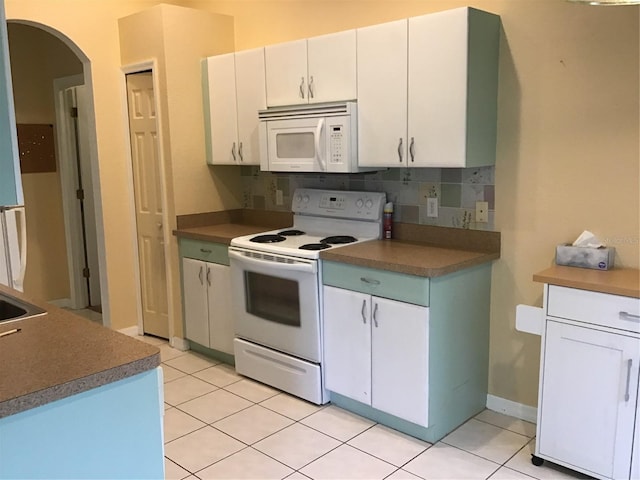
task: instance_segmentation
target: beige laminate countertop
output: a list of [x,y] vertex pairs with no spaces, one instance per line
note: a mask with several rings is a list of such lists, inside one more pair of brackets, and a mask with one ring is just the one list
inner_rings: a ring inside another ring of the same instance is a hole
[[437,277],[494,260],[499,258],[499,252],[480,252],[465,250],[445,248],[421,243],[397,240],[374,240],[320,252],[321,259],[367,267],[426,277]]
[[153,369],[160,364],[160,356],[158,348],[102,326],[46,303],[32,300],[16,291],[0,286],[0,292],[46,309],[48,314],[19,321],[0,323],[0,333],[18,328],[20,332],[0,337],[0,418],[15,414]]
[[582,268],[555,265],[547,269],[533,275],[533,280],[537,282],[586,290],[617,295],[640,298],[640,270],[623,268],[604,271]]
[[[395,224],[398,237],[391,240],[375,240],[323,251],[320,252],[320,259],[427,277],[438,277],[500,258],[499,233],[405,224]],[[229,245],[232,238],[287,227],[287,218],[273,219],[270,227],[258,225],[255,220],[260,218],[254,214],[251,218],[254,222],[242,221],[240,216],[226,216],[222,222],[201,226],[183,226],[173,231],[178,238],[188,238]]]
[[224,223],[220,224],[195,227],[178,229],[173,232],[178,238],[187,238],[229,245],[233,238],[241,236],[255,234],[266,231],[273,230],[273,228],[263,226],[234,223]]

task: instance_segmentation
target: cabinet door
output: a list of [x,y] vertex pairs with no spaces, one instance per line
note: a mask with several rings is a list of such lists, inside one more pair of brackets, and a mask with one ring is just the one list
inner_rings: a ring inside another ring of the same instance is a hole
[[633,431],[638,385],[639,339],[547,320],[543,359],[543,370],[538,447],[540,454],[567,466],[574,466],[607,478],[628,478],[630,468]]
[[204,346],[209,347],[209,328],[207,294],[207,288],[205,279],[206,273],[206,263],[201,261],[187,258],[183,258],[182,264],[183,268],[183,294],[185,329],[185,334],[186,338]]
[[640,402],[636,404],[636,418],[634,438],[633,445],[632,460],[631,471],[630,479],[640,479]]
[[357,29],[357,82],[358,104],[358,134],[359,140],[358,165],[363,166],[375,166],[396,167],[406,165],[407,148],[407,19],[393,22]]
[[428,346],[429,308],[377,297],[372,297],[372,388],[371,403],[373,407],[409,421],[426,427],[428,423]]
[[235,75],[235,65],[234,54],[226,54],[208,58],[208,80],[211,135],[211,164],[238,164],[236,96]]
[[233,347],[234,329],[231,300],[231,282],[230,267],[223,265],[206,263],[206,279],[208,295],[209,343],[210,348],[233,355]]
[[16,125],[9,57],[6,20],[4,10],[4,1],[0,5],[0,131],[0,206],[23,204],[23,198],[19,158],[18,153]]
[[265,47],[266,94],[268,106],[290,105],[308,103],[307,94],[308,90],[307,81],[307,40],[305,39]]
[[408,22],[408,120],[409,166],[422,167],[464,167],[466,150],[467,80],[467,8],[462,8],[411,18]]
[[258,111],[266,108],[264,48],[252,49],[235,53],[235,77],[237,100],[238,155],[238,159],[241,165],[260,165],[258,130],[259,124]]
[[356,87],[356,30],[349,30],[332,34],[309,38],[307,42],[308,62],[308,95],[309,103],[352,100],[357,98]]
[[371,405],[371,339],[370,316],[371,296],[360,293],[328,286],[324,286],[324,356],[325,384],[327,389],[366,404]]

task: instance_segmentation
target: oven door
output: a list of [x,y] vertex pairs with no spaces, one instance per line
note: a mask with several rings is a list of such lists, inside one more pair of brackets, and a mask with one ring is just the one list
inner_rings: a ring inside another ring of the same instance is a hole
[[237,337],[298,357],[317,363],[321,361],[318,262],[289,256],[269,254],[230,246],[229,253],[232,283],[232,299],[235,322],[235,332]]

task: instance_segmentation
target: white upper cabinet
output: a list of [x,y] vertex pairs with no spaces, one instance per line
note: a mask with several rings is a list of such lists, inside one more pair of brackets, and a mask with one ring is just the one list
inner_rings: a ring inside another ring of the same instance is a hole
[[238,157],[242,165],[260,165],[258,130],[258,110],[266,109],[264,49],[259,48],[235,53],[235,69],[238,137],[239,147]]
[[0,73],[0,206],[18,205],[23,203],[23,198],[17,142],[17,137],[9,57],[7,31],[4,10],[4,4],[0,2],[0,69],[3,69]]
[[206,58],[206,82],[208,99],[205,103],[205,112],[208,117],[209,128],[207,132],[209,149],[207,157],[209,164],[252,165],[259,165],[258,128],[258,110],[266,107],[264,72],[264,48],[255,49]]
[[357,68],[359,165],[376,166],[406,166],[407,147],[406,143],[407,123],[407,19],[393,22],[357,29]]
[[309,103],[318,103],[334,101],[343,101],[356,99],[357,95],[356,84],[356,30],[349,30],[341,32],[309,38],[307,43],[308,59],[308,75],[309,93],[308,97]]
[[342,32],[273,45],[265,47],[265,57],[267,100],[267,106],[276,106],[351,100],[356,99],[356,38],[355,29]]
[[[390,55],[386,41],[394,23],[358,29],[358,85],[360,166],[457,167],[461,168],[495,164],[498,61],[500,21],[498,16],[470,8],[465,7],[408,19],[405,32],[406,38],[403,49]],[[402,48],[400,40],[391,37],[395,50]],[[406,67],[404,71],[395,56],[406,58]],[[395,84],[387,87],[386,78],[394,75]],[[406,97],[402,98],[393,89],[404,89]],[[403,103],[402,108],[390,104],[391,100]],[[375,56],[378,45],[382,47],[379,57]],[[395,155],[391,155],[391,145],[396,145]],[[372,128],[369,122],[383,123]],[[404,132],[400,133],[400,126],[405,126]],[[377,71],[378,77],[370,75]],[[403,28],[397,25],[398,33]]]

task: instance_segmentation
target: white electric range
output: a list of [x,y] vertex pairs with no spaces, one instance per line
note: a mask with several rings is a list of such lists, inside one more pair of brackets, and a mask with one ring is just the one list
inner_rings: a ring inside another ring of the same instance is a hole
[[320,252],[360,242],[381,238],[383,208],[386,201],[386,194],[378,192],[332,191],[311,189],[296,189],[292,202],[293,222],[292,227],[234,238],[229,249],[232,283],[232,298],[235,322],[234,352],[237,372],[318,404],[326,403],[328,398],[323,386],[322,373],[322,286]]

